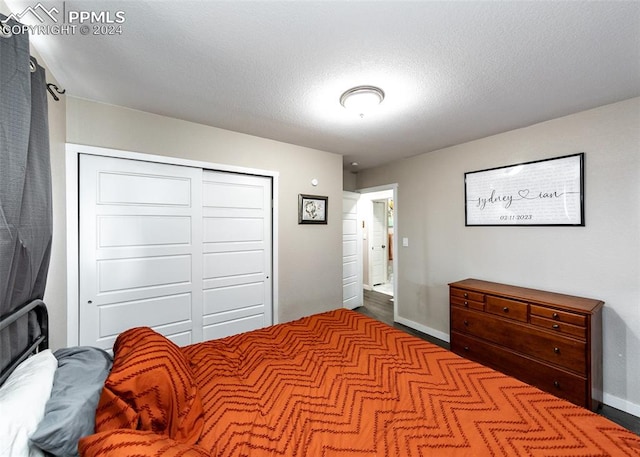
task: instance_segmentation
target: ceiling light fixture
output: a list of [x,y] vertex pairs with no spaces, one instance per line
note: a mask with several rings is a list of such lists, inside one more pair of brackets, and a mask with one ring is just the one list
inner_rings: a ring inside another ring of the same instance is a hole
[[359,117],[364,117],[364,114],[379,105],[384,99],[385,95],[382,89],[374,86],[359,86],[346,90],[340,97],[340,103],[348,110],[355,112],[361,116]]

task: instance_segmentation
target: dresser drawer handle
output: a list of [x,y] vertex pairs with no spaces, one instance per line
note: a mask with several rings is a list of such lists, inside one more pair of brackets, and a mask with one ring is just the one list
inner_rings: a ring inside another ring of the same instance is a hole
[[559,318],[559,314],[555,312],[552,315],[552,316],[554,319],[558,319]]
[[557,330],[558,329],[560,328],[560,325],[558,324],[553,324],[552,328]]
[[464,304],[467,308],[468,306],[468,301],[464,301]]
[[469,346],[464,346],[464,350],[467,351],[469,351]]
[[464,298],[468,298],[468,293],[464,293]]
[[559,354],[560,352],[560,348],[556,347],[554,347],[553,351],[555,352],[553,353]]
[[560,385],[559,380],[558,382],[557,380],[553,382],[554,387],[559,388],[560,388]]
[[463,323],[465,326],[468,326],[469,324],[468,320],[464,320]]
[[509,308],[505,306],[504,308],[503,306],[503,311],[505,312],[509,312]]

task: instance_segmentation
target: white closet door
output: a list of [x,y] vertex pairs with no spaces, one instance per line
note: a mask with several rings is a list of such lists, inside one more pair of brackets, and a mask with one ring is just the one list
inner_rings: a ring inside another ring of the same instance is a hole
[[80,223],[79,268],[80,285],[79,296],[79,345],[95,345],[109,350],[120,331],[137,326],[150,326],[182,346],[202,340],[202,187],[202,169],[196,168],[82,154],[80,158],[79,187]]
[[272,309],[271,271],[272,259],[272,201],[271,178],[204,170],[203,175],[203,290],[203,326],[204,340],[222,337],[267,326],[273,324]]

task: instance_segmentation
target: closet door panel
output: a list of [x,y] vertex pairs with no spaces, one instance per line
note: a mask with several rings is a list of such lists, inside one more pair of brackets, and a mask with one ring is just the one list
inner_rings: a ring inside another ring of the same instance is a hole
[[265,252],[262,250],[243,251],[216,253],[209,253],[205,255],[204,275],[205,279],[252,275],[257,274],[264,275],[268,273],[265,270]]
[[156,288],[182,284],[189,284],[191,280],[191,255],[171,255],[169,256],[145,257],[99,260],[97,263],[98,277],[97,292],[101,294],[112,292],[123,292],[127,290]]
[[98,222],[98,244],[99,248],[136,247],[179,246],[187,246],[191,240],[191,218],[187,216],[161,216],[122,215],[118,216],[100,216]]
[[[176,332],[191,330],[191,295],[187,293],[179,294],[119,303],[100,307],[100,335],[107,335],[118,334],[129,328],[141,326],[160,327],[170,321]],[[137,310],[135,314],[127,315],[127,319],[123,319],[123,315],[133,308]]]
[[263,320],[260,314],[255,314],[244,317],[237,317],[236,315],[228,314],[221,314],[221,321],[205,325],[204,332],[204,336],[205,340],[216,339],[248,331],[247,329],[253,329],[260,328],[264,326]]
[[80,159],[79,187],[80,205],[80,328],[79,343],[110,349],[120,331],[136,326],[149,326],[182,345],[202,340],[202,237],[201,169],[133,160],[81,154]]
[[272,247],[271,232],[271,178],[218,172],[204,170],[203,177],[203,293],[204,300],[203,331],[205,339],[217,338],[266,326],[272,324],[271,271]]
[[[242,210],[255,210],[254,214],[260,214],[264,209],[265,195],[270,193],[270,178],[258,177],[228,173],[223,173],[212,171],[205,171],[205,179],[203,201],[203,206],[210,208],[212,213],[218,211],[222,214],[226,210],[230,210],[234,212],[239,212]],[[264,180],[269,182],[269,188],[264,187],[258,180]]]
[[257,282],[255,283],[248,283],[225,287],[210,288],[204,292],[204,314],[213,314],[227,311],[239,308],[243,308],[259,306],[264,306],[264,282]]
[[[171,173],[164,175],[152,175],[145,173],[129,173],[124,168],[110,172],[105,170],[97,175],[98,181],[97,203],[101,204],[165,206],[190,207],[192,203],[191,199],[192,181],[189,177],[172,175]],[[166,168],[171,166],[167,165],[156,164]]]
[[244,244],[252,242],[264,243],[264,220],[257,218],[221,217],[215,218],[210,216],[204,219],[204,242],[213,244],[218,243],[235,243]]
[[110,349],[119,333],[134,326],[149,326],[181,345],[217,338],[273,324],[272,294],[272,178],[268,177],[204,170],[200,168],[81,153],[79,158],[79,344]]

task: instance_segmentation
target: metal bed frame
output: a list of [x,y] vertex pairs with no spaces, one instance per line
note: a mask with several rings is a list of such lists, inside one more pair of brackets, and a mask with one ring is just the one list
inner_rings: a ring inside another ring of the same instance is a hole
[[40,335],[36,337],[14,358],[9,363],[0,374],[0,386],[5,381],[18,365],[34,353],[47,349],[49,344],[48,337],[48,312],[45,304],[42,300],[36,299],[18,308],[7,314],[0,317],[0,332],[30,312],[35,312],[40,329]]

